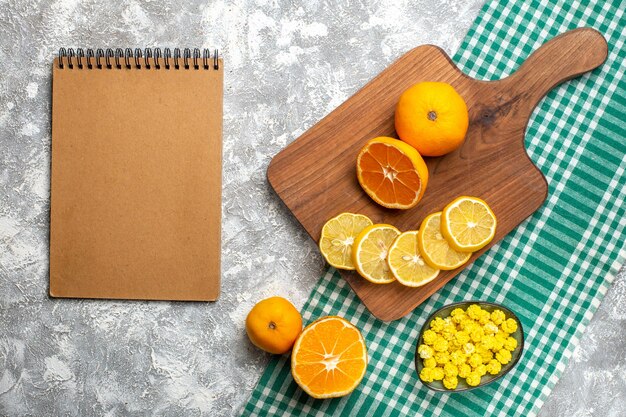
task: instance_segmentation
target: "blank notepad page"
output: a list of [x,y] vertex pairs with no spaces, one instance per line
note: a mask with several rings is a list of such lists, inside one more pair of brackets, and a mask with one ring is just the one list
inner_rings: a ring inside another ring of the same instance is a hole
[[58,297],[172,300],[214,300],[219,296],[220,280],[221,167],[223,62],[198,59],[196,67],[191,60],[178,59],[178,70],[170,57],[167,69],[163,58],[109,57],[110,66],[105,65],[105,58],[87,60],[83,57],[79,67],[76,57],[65,55],[54,60],[53,67],[52,149],[50,257],[50,296]]

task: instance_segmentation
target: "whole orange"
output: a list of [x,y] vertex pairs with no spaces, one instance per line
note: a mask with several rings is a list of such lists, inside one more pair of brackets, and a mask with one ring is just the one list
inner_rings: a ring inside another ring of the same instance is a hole
[[400,138],[418,150],[421,155],[428,156],[440,156],[451,152],[459,147],[463,142],[468,129],[469,121],[467,105],[463,99],[451,85],[441,82],[422,82],[412,86],[402,94],[397,105],[395,115],[395,128]]
[[296,339],[302,331],[302,319],[300,314],[293,304],[284,298],[280,297],[272,297],[261,301],[256,304],[249,313],[246,319],[246,331],[252,343],[261,349],[270,353],[278,354],[282,354],[290,351]]

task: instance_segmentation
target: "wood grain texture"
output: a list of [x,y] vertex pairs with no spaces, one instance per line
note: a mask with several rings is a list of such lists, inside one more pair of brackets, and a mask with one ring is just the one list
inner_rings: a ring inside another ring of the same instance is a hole
[[[390,223],[402,230],[416,230],[426,215],[441,209],[458,195],[479,196],[489,203],[498,218],[498,226],[495,237],[489,245],[474,254],[466,267],[541,206],[547,196],[548,187],[545,178],[529,159],[524,146],[524,133],[530,114],[540,99],[556,85],[598,67],[607,57],[607,44],[601,33],[589,28],[580,28],[555,37],[533,53],[515,73],[502,80],[485,82],[470,78],[457,68],[443,50],[433,45],[420,46],[406,53],[354,95],[273,158],[267,172],[268,180],[276,192],[315,241],[319,239],[322,227],[327,220],[343,211],[366,214],[376,223]],[[424,198],[416,207],[408,210],[389,210],[378,205],[366,195],[357,182],[355,162],[357,154],[366,141],[377,136],[397,137],[394,127],[394,109],[401,93],[410,86],[420,81],[443,81],[452,85],[468,103],[470,124],[466,140],[461,148],[445,156],[426,159],[431,177]],[[367,308],[377,317],[386,321],[398,319],[407,314],[460,272],[463,268],[452,271],[442,271],[437,279],[422,287],[410,289],[395,282],[387,285],[372,284],[350,271],[340,271]]]

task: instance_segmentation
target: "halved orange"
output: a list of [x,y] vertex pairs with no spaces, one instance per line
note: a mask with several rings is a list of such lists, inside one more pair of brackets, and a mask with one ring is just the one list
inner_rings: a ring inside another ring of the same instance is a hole
[[299,336],[294,345],[291,360],[291,372],[296,383],[308,394],[315,398],[334,398],[346,395],[353,391],[363,379],[366,371],[368,360],[365,342],[359,330],[345,319],[335,316],[328,316],[319,319],[308,325]]
[[428,168],[417,150],[410,145],[400,140],[387,137],[377,137],[367,142],[360,152],[357,158],[357,177],[362,188],[373,200],[384,207],[398,209],[407,209],[415,206],[423,196],[428,182]]

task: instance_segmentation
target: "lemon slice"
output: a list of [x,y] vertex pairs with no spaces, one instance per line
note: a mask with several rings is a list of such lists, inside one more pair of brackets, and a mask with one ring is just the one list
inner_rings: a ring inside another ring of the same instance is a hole
[[486,246],[493,238],[495,234],[497,222],[493,212],[486,202],[481,199],[475,197],[461,196],[450,203],[443,209],[441,220],[441,231],[443,235],[448,242],[455,250],[463,252],[474,252]]
[[450,270],[455,269],[468,261],[472,253],[459,252],[451,247],[441,233],[441,212],[437,212],[429,215],[423,220],[418,233],[418,244],[420,252],[427,264],[434,268],[445,270]]
[[439,273],[439,269],[433,268],[426,263],[420,253],[418,245],[417,231],[408,231],[398,236],[390,247],[387,262],[392,273],[398,282],[406,286],[413,287],[419,287],[435,279]]
[[396,280],[391,272],[387,263],[387,256],[389,248],[400,233],[398,229],[393,226],[385,224],[375,224],[365,228],[356,238],[353,247],[353,262],[359,274],[366,279],[374,283],[381,284],[389,283]]
[[360,214],[346,213],[342,213],[337,216],[327,221],[322,228],[321,237],[319,241],[319,247],[322,254],[329,264],[338,269],[351,270],[355,269],[352,259],[352,247],[355,239],[362,230],[373,224],[369,218]]

